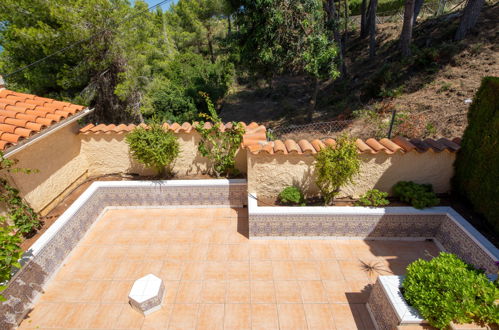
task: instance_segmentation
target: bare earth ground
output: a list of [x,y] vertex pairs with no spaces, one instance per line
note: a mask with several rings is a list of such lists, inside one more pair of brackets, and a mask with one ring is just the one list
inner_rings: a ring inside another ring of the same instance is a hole
[[[452,137],[461,136],[467,124],[466,115],[469,105],[464,101],[473,98],[484,76],[499,76],[499,36],[497,32],[499,28],[499,3],[484,7],[476,29],[462,42],[453,42],[452,38],[460,17],[455,13],[437,18],[430,18],[417,25],[414,31],[414,56],[412,60],[402,61],[397,49],[402,22],[378,24],[378,56],[372,61],[368,59],[368,40],[357,40],[357,32],[353,32],[348,43],[347,58],[349,77],[344,81],[324,84],[319,95],[318,108],[314,117],[314,122],[318,122],[342,119],[354,119],[352,111],[364,109],[375,109],[387,119],[392,109],[410,113],[409,119],[413,122],[420,122],[423,127],[427,125],[431,129],[407,131],[413,137]],[[257,121],[270,127],[293,125],[307,123],[305,118],[312,85],[305,77],[286,77],[278,77],[274,82],[275,90],[269,95],[269,90],[246,84],[235,85],[233,93],[223,101],[221,114],[223,119],[249,122]],[[384,86],[388,90],[400,90],[394,97],[380,95],[376,90],[373,95],[369,95],[380,76],[379,71],[385,64],[396,72],[390,77],[384,77],[389,82]],[[350,132],[375,135],[376,127],[362,119],[356,119]],[[304,137],[309,138],[315,136],[312,130]]]
[[[371,286],[379,275],[404,274],[408,264],[418,258],[429,258],[440,252],[434,243],[426,241],[299,240],[248,240],[247,209],[211,208],[193,209],[143,209],[109,210],[89,230],[48,285],[46,290],[22,324],[21,329],[43,328],[118,329],[364,329],[374,329],[366,305]],[[144,318],[128,304],[127,297],[134,280],[152,272],[163,280],[166,288],[162,309]]]

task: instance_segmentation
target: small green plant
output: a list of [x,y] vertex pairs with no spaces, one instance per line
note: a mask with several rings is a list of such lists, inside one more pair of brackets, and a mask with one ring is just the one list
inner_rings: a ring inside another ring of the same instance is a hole
[[[19,261],[22,255],[22,251],[20,246],[21,242],[21,238],[20,233],[14,226],[9,226],[4,224],[0,224],[0,293],[5,290],[6,286],[2,285],[10,279],[14,268],[21,268]],[[4,301],[6,299],[0,295],[0,301]]]
[[[19,232],[26,236],[28,236],[41,226],[41,223],[36,213],[23,199],[19,194],[19,190],[12,186],[5,177],[0,177],[0,202],[5,204],[7,211],[5,216],[0,216],[0,226],[3,224],[13,224]],[[34,172],[33,170],[15,167],[18,161],[14,159],[10,159],[4,158],[3,152],[0,151],[0,172],[9,173],[17,173],[21,172],[27,174]]]
[[440,93],[447,91],[448,91],[452,88],[452,84],[447,82],[441,82],[440,88],[435,92]]
[[394,196],[399,197],[401,201],[409,203],[414,207],[420,209],[437,205],[440,201],[436,196],[432,189],[432,185],[428,184],[418,184],[411,181],[399,181],[393,188]]
[[200,115],[212,123],[211,127],[205,127],[205,122],[201,120],[195,127],[201,136],[201,140],[198,146],[198,149],[202,156],[206,157],[213,162],[212,171],[217,177],[224,175],[228,176],[238,174],[238,171],[235,167],[235,155],[242,141],[245,130],[241,123],[232,122],[230,127],[226,127],[221,131],[223,124],[215,109],[213,104],[209,97],[206,93],[200,92],[199,94],[206,100],[209,114],[202,114]]
[[372,189],[367,191],[364,195],[363,194],[355,204],[359,206],[375,206],[373,207],[385,206],[389,204],[389,201],[385,198],[389,197],[387,192],[383,192],[377,189]]
[[342,186],[352,181],[354,175],[358,173],[360,169],[360,161],[357,148],[354,141],[346,135],[341,135],[336,141],[336,147],[329,146],[319,151],[316,155],[316,183],[321,192],[326,204],[330,204],[338,193]]
[[464,262],[452,254],[441,252],[438,256],[429,261],[419,259],[409,265],[407,269],[407,275],[403,282],[403,294],[408,303],[417,309],[422,316],[433,326],[442,329],[448,327],[450,322],[463,323],[477,322],[495,325],[499,322],[499,307],[494,303],[499,297],[499,289],[483,272]]
[[140,126],[136,128],[126,136],[126,141],[129,145],[133,158],[147,166],[155,169],[159,178],[166,174],[170,174],[171,170],[170,167],[172,163],[177,157],[179,153],[179,144],[174,134],[170,131],[165,130],[159,123],[152,123],[149,127],[145,128]]
[[289,186],[289,187],[284,188],[278,196],[279,202],[285,205],[298,205],[303,206],[305,205],[305,201],[304,196],[301,190],[297,187],[293,186]]

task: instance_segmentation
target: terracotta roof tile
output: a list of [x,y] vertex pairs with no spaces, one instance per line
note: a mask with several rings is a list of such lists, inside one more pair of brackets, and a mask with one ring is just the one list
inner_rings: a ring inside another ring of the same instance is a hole
[[[378,153],[393,154],[397,152],[403,153],[414,151],[422,152],[430,150],[435,152],[439,152],[446,150],[450,152],[454,152],[458,150],[459,146],[453,142],[446,139],[422,141],[416,139],[409,141],[401,137],[397,137],[391,140],[385,138],[378,141],[372,138],[365,141],[358,139],[355,142],[359,153],[378,154]],[[258,154],[263,152],[271,154],[287,154],[291,153],[298,154],[313,154],[327,147],[336,147],[336,142],[332,139],[327,139],[323,141],[316,139],[311,142],[302,139],[298,142],[291,140],[287,140],[283,143],[282,141],[278,140],[264,144],[261,142],[255,143],[247,147],[250,152],[254,154]],[[269,150],[268,146],[272,146],[274,150]]]
[[[57,101],[52,99],[39,97],[31,94],[20,93],[5,89],[0,90],[0,123],[10,126],[0,126],[0,150],[4,150],[18,142],[23,138],[27,138],[49,126],[71,116],[84,109],[84,107],[66,102]],[[11,126],[16,126],[14,130]]]

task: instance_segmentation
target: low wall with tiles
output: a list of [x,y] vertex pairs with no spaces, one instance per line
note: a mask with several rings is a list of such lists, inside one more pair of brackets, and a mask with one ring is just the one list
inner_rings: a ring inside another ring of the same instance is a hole
[[97,182],[93,183],[73,204],[35,243],[24,255],[22,261],[23,266],[13,277],[9,282],[6,290],[1,293],[8,300],[0,304],[0,329],[9,329],[14,327],[29,311],[47,281],[58,269],[70,252],[107,207],[118,206],[160,207],[174,205],[184,206],[211,207],[224,206],[241,207],[247,203],[247,186],[245,180],[222,180],[201,180],[141,181]]
[[[428,183],[433,185],[434,190],[438,193],[448,192],[450,188],[450,181],[453,175],[453,163],[455,159],[455,153],[447,151],[436,152],[429,150],[425,152],[413,151],[403,153],[387,154],[382,152],[375,154],[364,153],[360,154],[361,164],[360,171],[353,179],[353,183],[344,185],[341,189],[339,197],[351,196],[355,198],[374,188],[384,191],[391,192],[393,185],[400,181],[413,181],[419,183]],[[301,188],[306,196],[315,196],[319,194],[319,190],[315,182],[315,158],[313,154],[267,154],[262,152],[255,154],[248,152],[248,168],[247,172],[249,191],[257,193],[260,197],[276,198],[285,187],[294,185]]]
[[438,207],[420,210],[410,207],[389,207],[383,208],[349,207],[281,207],[258,206],[256,194],[250,193],[248,199],[249,231],[250,238],[298,238],[302,237],[315,238],[342,238],[385,239],[434,239],[446,251],[456,254],[464,260],[489,273],[497,273],[496,263],[499,259],[499,250],[462,217],[450,207]]

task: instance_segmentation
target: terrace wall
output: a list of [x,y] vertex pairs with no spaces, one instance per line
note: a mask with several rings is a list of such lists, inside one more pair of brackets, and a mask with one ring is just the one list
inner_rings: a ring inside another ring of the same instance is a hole
[[[374,188],[384,191],[390,191],[394,184],[402,180],[409,180],[419,183],[431,183],[437,193],[449,192],[450,188],[450,180],[453,175],[453,163],[455,159],[455,153],[447,150],[436,152],[431,149],[424,152],[412,151],[404,153],[387,154],[383,152],[374,154],[364,153],[360,154],[361,162],[360,173],[354,177],[354,182],[341,188],[340,197],[350,196],[355,198],[363,194],[368,190]],[[255,192],[261,197],[275,198],[283,188],[293,185],[300,187],[308,197],[318,194],[319,190],[315,182],[314,166],[315,158],[313,154],[269,154],[260,152],[256,154],[248,152],[248,169],[247,173],[249,191]]]

